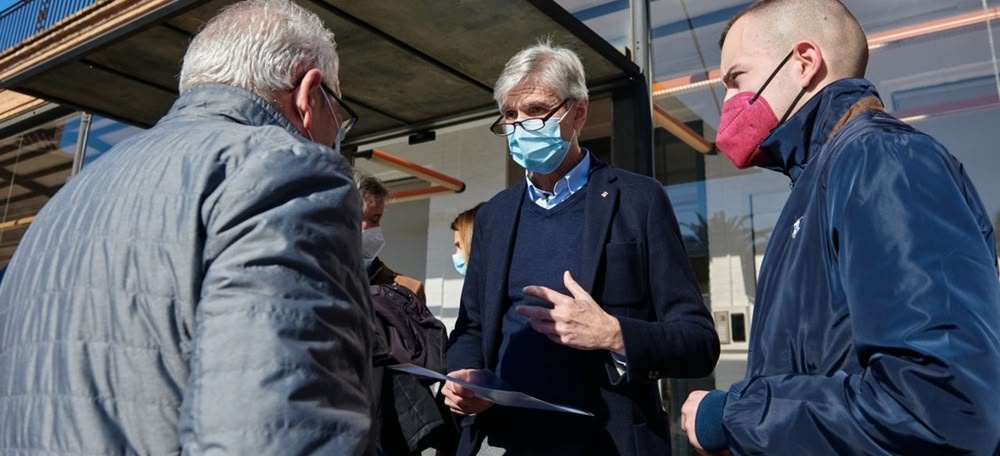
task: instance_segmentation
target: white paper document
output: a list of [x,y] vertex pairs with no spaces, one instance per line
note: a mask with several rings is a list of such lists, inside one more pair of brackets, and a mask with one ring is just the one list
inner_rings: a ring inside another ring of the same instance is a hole
[[589,416],[593,416],[592,413],[572,407],[550,403],[518,391],[514,391],[507,387],[496,375],[489,371],[483,370],[477,372],[477,377],[470,382],[447,376],[431,370],[411,364],[396,364],[388,367],[394,370],[426,378],[454,382],[472,391],[476,396],[503,406],[562,412]]

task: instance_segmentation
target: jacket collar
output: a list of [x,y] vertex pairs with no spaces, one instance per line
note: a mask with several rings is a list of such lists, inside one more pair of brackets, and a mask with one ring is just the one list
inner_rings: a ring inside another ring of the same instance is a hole
[[281,127],[299,136],[303,134],[289,122],[285,116],[267,101],[259,96],[243,89],[223,84],[203,84],[185,91],[175,102],[170,111],[161,122],[177,117],[201,116],[210,117],[223,117],[240,124],[255,126],[273,125]]
[[[525,179],[521,179],[515,186],[498,194],[490,204],[494,204],[503,214],[489,221],[490,230],[500,234],[492,238],[492,243],[488,248],[491,254],[487,256],[487,273],[484,285],[486,300],[482,306],[484,322],[496,322],[501,320],[506,309],[503,304],[507,291],[507,278],[514,247],[514,243],[522,205],[532,203],[526,198],[527,186]],[[575,279],[586,290],[592,293],[611,222],[619,204],[617,176],[613,168],[592,155],[587,186],[584,232],[581,250],[581,276]],[[492,368],[496,366],[501,339],[500,324],[487,323],[482,327],[484,340],[489,341],[485,348],[486,366]]]
[[582,252],[581,275],[577,280],[584,289],[591,293],[595,284],[601,258],[604,252],[610,227],[619,204],[619,189],[617,183],[617,175],[611,167],[595,158],[591,166],[589,187],[586,202],[586,222],[584,229]]
[[824,88],[783,124],[774,129],[771,133],[761,144],[760,148],[778,161],[766,167],[789,176],[794,184],[813,156],[821,151],[835,126],[853,105],[863,98],[873,96],[879,96],[873,84],[865,79],[841,79]]
[[[618,196],[617,175],[612,167],[592,155],[588,177],[586,203],[586,223],[584,227],[584,241],[581,247],[582,261],[581,276],[576,279],[584,289],[590,291],[596,279],[596,273],[613,216],[618,205]],[[499,207],[513,207],[513,216],[498,221],[496,229],[505,235],[498,236],[492,251],[506,251],[508,255],[492,255],[494,263],[490,266],[495,270],[507,271],[509,267],[522,204],[526,201],[527,181],[522,179],[512,191],[500,193]],[[505,290],[505,284],[496,288]]]

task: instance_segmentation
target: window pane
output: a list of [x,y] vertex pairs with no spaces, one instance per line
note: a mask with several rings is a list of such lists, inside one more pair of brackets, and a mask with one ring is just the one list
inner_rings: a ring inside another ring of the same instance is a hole
[[87,142],[87,149],[84,157],[83,166],[87,166],[102,155],[119,142],[143,130],[140,128],[119,122],[96,115],[93,115],[89,134]]
[[24,233],[36,214],[65,182],[71,173],[79,124],[79,115],[69,117],[50,122],[20,134],[0,139],[0,204],[2,208],[0,215],[0,266],[6,265]]

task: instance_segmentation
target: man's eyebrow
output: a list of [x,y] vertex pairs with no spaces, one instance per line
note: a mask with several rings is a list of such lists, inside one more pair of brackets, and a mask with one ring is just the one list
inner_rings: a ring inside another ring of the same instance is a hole
[[722,77],[722,82],[727,86],[729,86],[732,78],[732,69],[731,69],[725,73]]
[[735,64],[730,67],[722,77],[722,81],[725,85],[730,86],[733,81],[733,75],[735,71],[739,69],[739,64]]
[[549,101],[545,100],[539,100],[528,103],[525,107],[529,109],[532,108],[550,109],[559,103],[557,101],[553,103]]
[[533,101],[519,105],[520,106],[506,105],[502,106],[501,112],[516,111],[520,110],[525,111],[534,108],[549,109],[555,105],[547,101],[539,100],[537,101]]

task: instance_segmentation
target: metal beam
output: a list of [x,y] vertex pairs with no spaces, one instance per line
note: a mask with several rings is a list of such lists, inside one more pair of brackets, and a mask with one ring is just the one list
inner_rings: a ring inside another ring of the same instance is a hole
[[653,104],[653,114],[655,123],[660,127],[663,128],[675,137],[698,152],[704,154],[710,153],[713,149],[713,144],[659,106]]
[[410,125],[411,122],[400,118],[383,110],[374,107],[349,96],[343,96],[344,100],[351,105],[355,105],[376,113],[404,126]]
[[11,183],[33,192],[38,195],[50,197],[55,194],[56,189],[51,188],[40,184],[32,180],[31,178],[24,175],[18,175],[5,168],[0,168],[0,183],[4,184]]
[[553,0],[528,0],[531,4],[544,13],[618,68],[630,76],[637,76],[642,72],[630,59],[593,30],[588,27]]
[[131,74],[123,72],[88,59],[85,57],[80,59],[80,63],[84,64],[102,72],[108,73],[120,78],[137,83],[138,84],[152,87],[176,95],[178,94],[177,87],[169,87],[139,78]]

